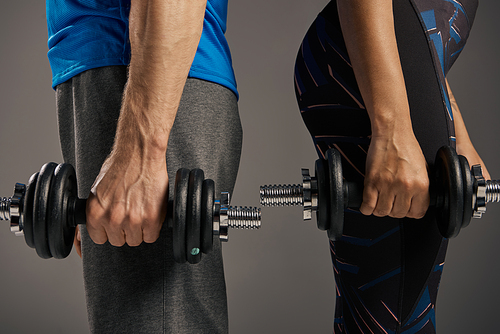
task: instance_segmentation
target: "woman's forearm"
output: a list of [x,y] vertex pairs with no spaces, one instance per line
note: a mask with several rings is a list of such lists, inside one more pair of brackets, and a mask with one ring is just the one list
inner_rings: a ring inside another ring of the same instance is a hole
[[338,10],[343,34],[359,88],[372,124],[372,135],[386,134],[392,131],[411,131],[411,123],[404,79],[401,67],[395,35],[392,0],[338,0]]
[[341,26],[348,53],[365,106],[370,119],[372,132],[371,141],[367,156],[363,200],[360,210],[365,215],[388,216],[399,218],[405,217],[422,218],[429,205],[428,183],[429,184],[425,159],[413,132],[405,83],[400,61],[395,32],[392,0],[338,0],[338,9]]
[[446,82],[447,88],[450,101],[452,108],[454,122],[457,153],[466,157],[468,161],[470,166],[475,165],[481,165],[482,167],[483,175],[486,179],[490,179],[490,175],[483,161],[480,157],[475,148],[469,136],[467,129],[456,100],[454,95],[447,81]]

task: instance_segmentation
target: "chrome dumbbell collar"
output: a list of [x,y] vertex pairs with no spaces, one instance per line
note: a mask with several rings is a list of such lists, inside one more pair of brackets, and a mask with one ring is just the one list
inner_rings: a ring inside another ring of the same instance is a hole
[[213,230],[213,234],[219,237],[220,240],[226,242],[228,241],[228,226],[227,207],[229,203],[230,198],[229,193],[222,192],[220,200],[214,200],[214,209]]
[[303,191],[303,220],[312,220],[312,211],[316,212],[318,207],[318,196],[317,181],[315,177],[311,177],[308,169],[301,169],[303,181],[302,187]]
[[481,218],[486,211],[486,182],[484,178],[482,173],[482,169],[480,165],[473,165],[471,171],[474,179],[473,206],[473,218]]
[[15,233],[18,236],[24,236],[23,229],[23,202],[26,189],[25,185],[20,183],[16,183],[14,190],[14,195],[9,198],[0,198],[0,220],[10,220],[10,226],[11,232]]

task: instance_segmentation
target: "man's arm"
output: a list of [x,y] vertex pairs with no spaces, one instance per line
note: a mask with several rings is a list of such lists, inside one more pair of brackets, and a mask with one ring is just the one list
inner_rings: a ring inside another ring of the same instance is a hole
[[166,166],[166,152],[168,140],[188,73],[195,55],[202,31],[206,0],[132,0],[129,21],[131,49],[131,62],[129,68],[129,77],[125,90],[113,150],[103,165],[91,191],[87,204],[87,229],[92,240],[100,245],[108,241],[115,246],[121,246],[126,243],[132,247],[144,242],[153,242],[157,239],[166,214],[166,201],[168,194],[168,178]]
[[363,202],[360,209],[363,214],[381,216],[421,218],[425,214],[429,203],[427,166],[420,147],[413,133],[404,79],[400,62],[395,33],[392,0],[338,0],[338,10],[342,29],[347,48],[357,81],[371,121],[372,136],[367,158]]

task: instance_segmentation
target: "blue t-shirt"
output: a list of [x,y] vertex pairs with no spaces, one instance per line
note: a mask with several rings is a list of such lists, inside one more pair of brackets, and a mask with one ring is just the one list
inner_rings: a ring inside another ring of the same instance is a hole
[[[46,0],[46,7],[48,30],[48,54],[53,76],[52,84],[54,88],[59,84],[84,71],[92,68],[115,65],[128,65],[130,61],[130,47],[128,35],[128,19],[130,8],[130,0]],[[208,0],[205,14],[203,31],[197,51],[188,76],[220,84],[230,89],[237,95],[236,83],[229,48],[224,35],[226,29],[228,0]]]

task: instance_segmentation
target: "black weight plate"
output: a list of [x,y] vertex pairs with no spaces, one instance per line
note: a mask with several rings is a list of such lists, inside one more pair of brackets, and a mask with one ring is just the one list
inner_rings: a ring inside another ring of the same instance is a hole
[[467,158],[459,154],[459,159],[463,181],[464,193],[464,208],[461,228],[464,228],[468,226],[471,220],[473,213],[473,200],[474,186],[474,182],[470,167]]
[[50,209],[49,196],[52,178],[57,164],[52,162],[44,165],[41,169],[36,186],[33,209],[33,225],[35,248],[38,255],[42,258],[47,259],[52,257],[48,241],[48,231],[47,229]]
[[50,208],[48,224],[48,236],[50,251],[53,257],[59,259],[65,258],[70,254],[72,247],[76,228],[71,226],[68,214],[68,206],[70,198],[78,198],[76,175],[74,168],[69,164],[60,164],[55,170],[51,185],[49,198]]
[[215,185],[214,181],[210,179],[203,180],[202,192],[201,205],[201,249],[203,253],[208,254],[212,250],[213,244],[213,229],[214,209],[215,189]]
[[185,263],[187,259],[186,256],[186,225],[187,203],[188,192],[189,170],[181,168],[177,172],[175,182],[173,206],[174,210],[173,217],[173,250],[174,258],[177,263]]
[[33,229],[33,215],[35,192],[39,171],[30,177],[24,199],[24,215],[23,228],[25,241],[28,246],[35,249],[35,245]]
[[437,201],[441,204],[436,207],[437,219],[438,228],[442,236],[446,238],[451,238],[457,236],[462,225],[463,207],[463,202],[464,198],[463,191],[463,183],[460,164],[458,157],[454,149],[444,146],[438,150],[435,163],[436,172],[435,187],[433,187],[437,192],[437,196],[441,198]]
[[194,169],[190,171],[189,177],[186,226],[186,244],[187,246],[186,251],[187,261],[191,264],[195,264],[201,262],[201,212],[202,188],[204,177],[204,172],[200,169]]
[[344,221],[344,205],[343,178],[341,157],[340,153],[336,149],[332,148],[327,151],[326,156],[328,163],[329,172],[330,198],[330,226],[328,230],[328,236],[330,240],[334,241],[338,240],[342,237]]
[[329,189],[327,168],[327,161],[323,159],[318,159],[315,163],[315,176],[317,180],[318,194],[318,205],[316,213],[317,221],[317,228],[324,231],[328,229],[330,225],[329,204]]

